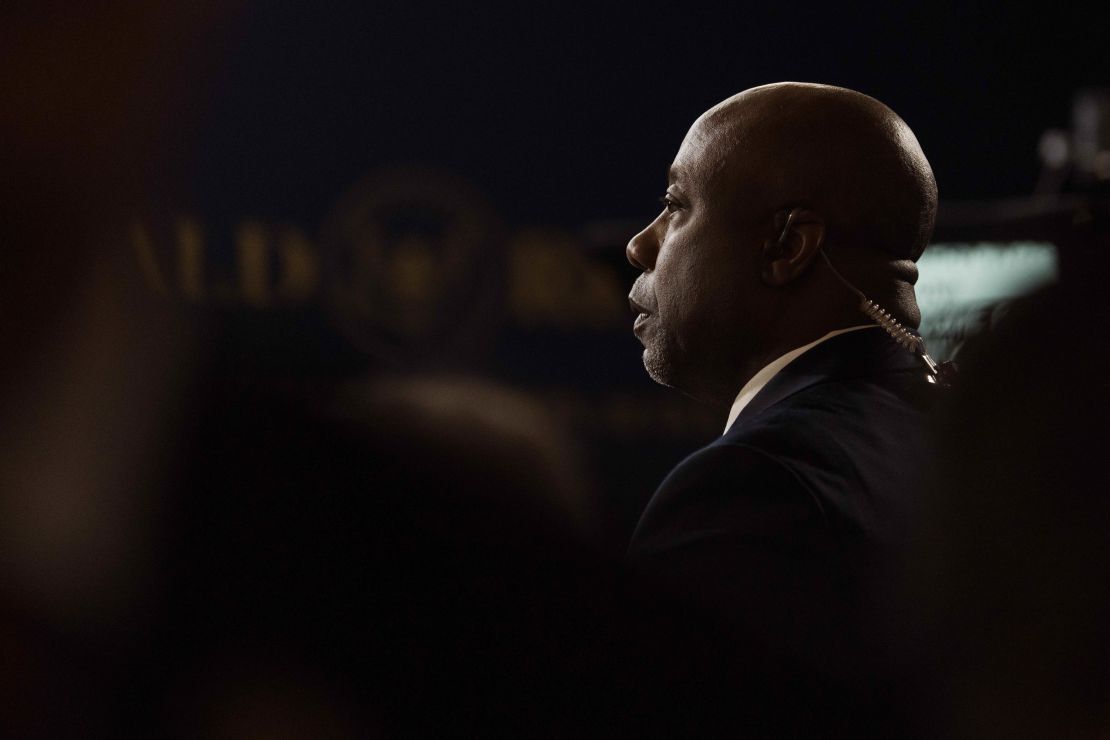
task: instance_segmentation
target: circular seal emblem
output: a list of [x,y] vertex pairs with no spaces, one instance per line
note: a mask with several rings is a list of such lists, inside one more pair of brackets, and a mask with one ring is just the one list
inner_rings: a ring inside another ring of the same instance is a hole
[[407,167],[379,170],[356,185],[337,203],[322,225],[321,238],[327,309],[341,334],[357,348],[388,364],[404,366],[431,360],[454,364],[471,362],[486,351],[499,326],[504,302],[504,258],[502,228],[491,206],[468,182],[450,173],[431,168]]

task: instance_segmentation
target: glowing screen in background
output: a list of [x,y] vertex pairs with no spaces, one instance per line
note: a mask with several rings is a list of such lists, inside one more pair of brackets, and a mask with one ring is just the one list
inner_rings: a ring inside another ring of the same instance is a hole
[[950,359],[956,355],[963,340],[972,335],[989,323],[992,314],[1001,304],[1037,289],[1056,280],[1058,274],[1057,251],[1052,244],[1041,242],[1016,242],[1008,243],[989,242],[972,244],[940,243],[930,245],[918,262],[920,276],[915,288],[922,316],[921,333],[925,339],[929,353],[936,359]]

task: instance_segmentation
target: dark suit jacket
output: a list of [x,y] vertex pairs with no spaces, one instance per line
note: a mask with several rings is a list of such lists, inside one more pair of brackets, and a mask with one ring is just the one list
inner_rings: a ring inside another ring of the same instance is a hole
[[[869,657],[884,626],[872,623],[877,601],[885,594],[892,557],[908,535],[916,489],[930,463],[924,414],[935,390],[926,380],[923,362],[876,327],[837,336],[802,354],[778,373],[746,407],[726,434],[684,460],[669,474],[650,501],[634,533],[628,555],[644,572],[663,581],[682,602],[699,606],[721,619],[735,634],[756,682],[796,698],[808,710],[818,706],[806,692],[833,695],[858,694],[876,670]],[[779,696],[791,713],[798,708],[792,698]]]

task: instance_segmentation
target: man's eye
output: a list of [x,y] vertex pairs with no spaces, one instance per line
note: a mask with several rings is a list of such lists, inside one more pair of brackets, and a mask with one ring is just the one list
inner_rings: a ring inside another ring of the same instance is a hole
[[659,200],[664,206],[668,213],[673,213],[680,209],[680,205],[673,197],[668,194],[664,194]]

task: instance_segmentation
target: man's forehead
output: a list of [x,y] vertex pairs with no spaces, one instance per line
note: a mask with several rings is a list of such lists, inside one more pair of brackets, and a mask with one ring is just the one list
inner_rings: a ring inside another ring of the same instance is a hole
[[726,166],[732,148],[728,131],[721,121],[703,115],[689,129],[668,171],[668,182],[680,184],[684,181],[695,180],[707,181]]
[[684,148],[692,153],[702,151],[711,146],[719,139],[723,128],[719,120],[704,113],[691,126],[687,132],[680,147],[680,153]]

